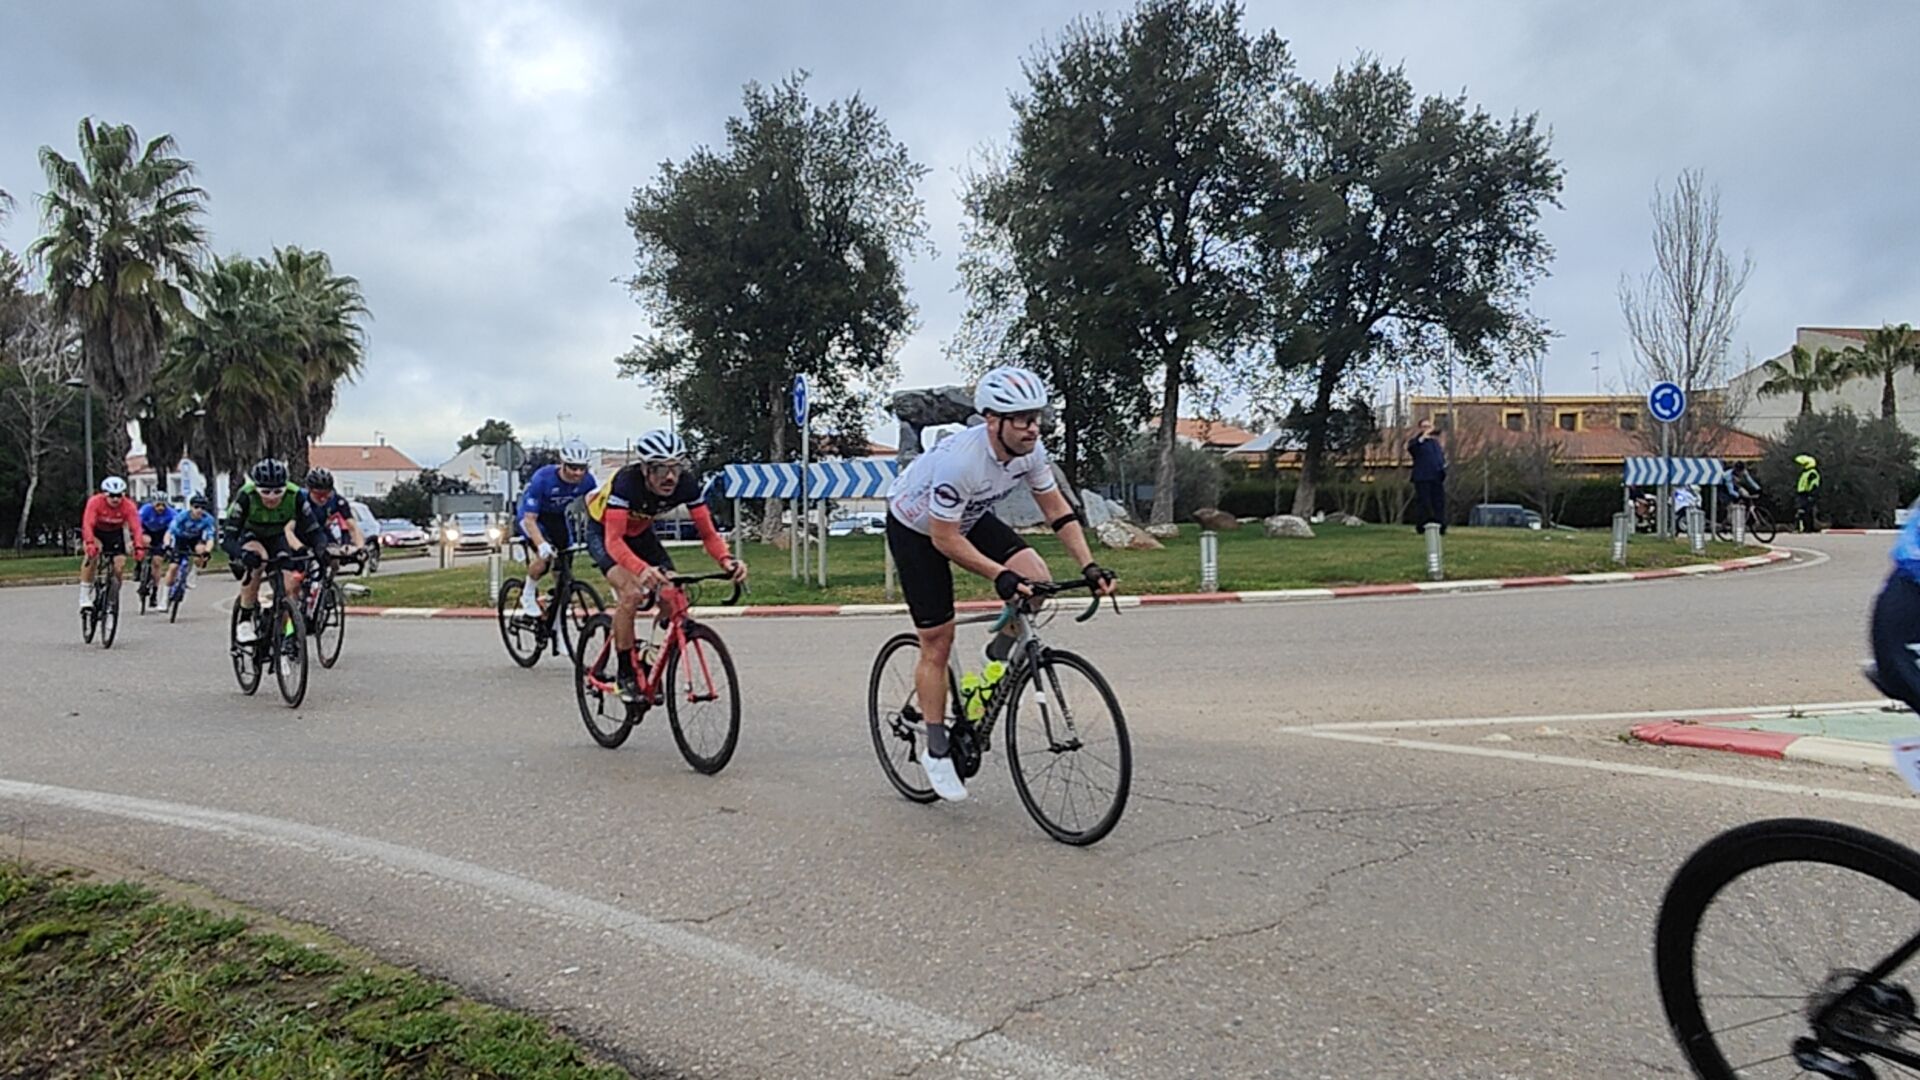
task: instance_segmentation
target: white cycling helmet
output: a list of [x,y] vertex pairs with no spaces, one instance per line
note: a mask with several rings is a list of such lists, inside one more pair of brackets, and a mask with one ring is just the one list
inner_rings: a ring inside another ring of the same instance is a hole
[[101,483],[101,491],[108,494],[119,495],[125,494],[128,488],[127,483],[123,478],[116,476],[108,476]]
[[636,442],[636,450],[642,462],[685,462],[688,458],[687,448],[681,438],[674,432],[664,429],[653,429],[642,434]]
[[571,466],[587,466],[590,462],[590,451],[584,441],[574,438],[566,441],[561,447],[559,453],[560,463]]
[[1045,409],[1049,403],[1048,391],[1043,380],[1031,371],[1016,367],[1001,367],[990,371],[979,380],[974,395],[975,410],[983,414],[989,411],[1003,415]]

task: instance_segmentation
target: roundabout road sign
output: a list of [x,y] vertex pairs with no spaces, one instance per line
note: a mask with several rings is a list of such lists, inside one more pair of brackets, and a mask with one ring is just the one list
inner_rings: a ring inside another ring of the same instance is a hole
[[1664,423],[1670,423],[1677,420],[1685,413],[1687,404],[1686,396],[1682,388],[1673,382],[1663,381],[1654,385],[1649,392],[1647,399],[1649,410],[1653,418]]

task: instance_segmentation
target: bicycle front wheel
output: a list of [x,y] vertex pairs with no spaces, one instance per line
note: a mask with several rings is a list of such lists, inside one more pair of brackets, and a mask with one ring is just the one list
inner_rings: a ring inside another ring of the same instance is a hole
[[605,615],[598,615],[589,620],[579,639],[573,656],[576,699],[583,722],[596,743],[605,748],[617,748],[625,742],[632,730],[635,718],[634,709],[621,700],[617,688],[617,664],[611,618]]
[[318,599],[312,633],[316,654],[323,668],[331,669],[337,661],[343,646],[346,615],[344,601],[337,582],[329,582]]
[[726,767],[738,745],[741,709],[736,670],[725,644],[711,628],[696,624],[687,627],[683,644],[668,657],[663,675],[668,716],[674,739],[685,760],[698,772],[711,775]]
[[273,651],[276,679],[284,701],[291,708],[298,708],[303,701],[308,681],[308,653],[306,627],[299,602],[284,598],[275,608],[269,631]]
[[545,644],[540,633],[539,621],[525,614],[521,606],[521,599],[525,584],[521,578],[509,578],[502,582],[496,605],[496,616],[502,638],[510,657],[521,667],[530,668],[539,662]]
[[[1654,950],[1659,993],[1675,1040],[1698,1076],[1712,1080],[1740,1077],[1873,1075],[1862,1063],[1910,1063],[1920,1054],[1920,1022],[1915,1013],[1916,974],[1911,953],[1920,942],[1920,854],[1877,835],[1833,822],[1778,818],[1742,826],[1710,840],[1682,866],[1669,886],[1658,919]],[[1869,981],[1868,974],[1884,965],[1891,970]]]
[[100,639],[103,649],[111,649],[117,633],[118,617],[120,608],[119,581],[116,577],[109,577],[99,622]]
[[[869,726],[873,745],[888,780],[902,796],[919,803],[932,803],[937,797],[925,775],[921,761],[924,754],[924,715],[917,692],[916,670],[920,654],[918,636],[905,631],[888,640],[878,652],[870,678],[868,698]],[[958,683],[949,669],[947,707],[949,722],[954,717],[959,699]]]
[[1015,787],[1030,815],[1054,840],[1083,847],[1101,840],[1117,825],[1128,799],[1131,773],[1131,747],[1120,705],[1105,679],[1088,661],[1071,652],[1043,649],[1037,667],[1023,668],[1012,688],[1006,719],[1006,751]]
[[233,605],[230,627],[230,650],[236,679],[243,693],[250,696],[256,692],[262,678],[261,649],[257,643],[240,643],[238,639],[238,629],[244,619],[249,618],[236,597]]

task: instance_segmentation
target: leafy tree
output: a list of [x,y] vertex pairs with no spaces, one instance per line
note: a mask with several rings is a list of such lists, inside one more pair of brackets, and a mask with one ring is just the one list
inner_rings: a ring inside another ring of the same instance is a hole
[[769,88],[750,83],[743,94],[744,115],[728,119],[724,150],[698,148],[682,163],[665,162],[653,183],[636,191],[626,216],[637,243],[636,271],[627,283],[656,328],[618,361],[621,374],[661,385],[700,461],[787,459],[799,450],[788,403],[793,375],[806,374],[821,427],[864,440],[866,415],[896,374],[894,356],[913,324],[903,273],[904,260],[925,245],[924,209],[915,187],[926,171],[893,136],[875,110],[858,96],[821,106],[808,100],[802,73]]
[[463,451],[475,445],[491,446],[506,444],[519,444],[510,422],[489,418],[473,433],[461,436],[456,447]]
[[96,124],[90,117],[79,124],[80,162],[74,163],[45,145],[38,152],[49,190],[41,198],[47,231],[28,250],[45,268],[49,295],[57,311],[79,327],[86,376],[100,395],[106,418],[103,442],[116,471],[131,447],[127,425],[132,409],[147,398],[164,353],[167,320],[184,314],[183,287],[193,280],[206,237],[200,221],[204,192],[192,184],[193,164],[177,156],[172,136],[160,136],[141,146],[131,125]]
[[1900,371],[1920,370],[1920,345],[1910,324],[1903,323],[1896,325],[1888,324],[1869,333],[1863,346],[1847,349],[1842,353],[1843,365],[1839,373],[1844,381],[1856,378],[1882,378],[1881,418],[1890,420],[1896,418],[1897,410],[1894,377]]
[[356,377],[364,363],[364,332],[358,320],[368,313],[356,278],[335,274],[329,257],[324,251],[288,247],[275,249],[272,264],[280,296],[279,316],[288,326],[293,356],[304,372],[304,388],[282,414],[280,437],[295,475],[305,475],[309,445],[322,434],[336,402],[339,385]]
[[[1365,57],[1323,85],[1296,84],[1285,146],[1302,224],[1296,233],[1273,226],[1264,231],[1261,265],[1272,267],[1281,288],[1273,296],[1276,374],[1309,386],[1307,417],[1331,417],[1336,395],[1357,390],[1384,365],[1408,366],[1435,361],[1445,343],[1471,371],[1490,371],[1544,349],[1545,327],[1523,308],[1527,288],[1544,273],[1552,252],[1538,225],[1543,207],[1557,204],[1563,170],[1548,154],[1549,139],[1532,115],[1499,122],[1461,97],[1417,99],[1404,71]],[[1294,512],[1310,514],[1328,451],[1328,428],[1312,423],[1306,433],[1301,481],[1295,493]]]
[[[1174,521],[1189,521],[1195,509],[1218,505],[1223,483],[1221,460],[1212,453],[1184,443],[1176,443],[1175,478],[1170,493]],[[1162,492],[1158,478],[1159,440],[1153,433],[1135,432],[1120,444],[1120,450],[1108,460],[1107,481],[1120,486],[1126,505],[1133,507],[1133,489],[1138,483],[1154,483],[1154,502],[1159,502]]]
[[16,555],[24,544],[47,460],[59,449],[54,437],[59,419],[78,392],[65,383],[80,372],[78,341],[71,324],[57,314],[41,295],[27,292],[21,286],[23,268],[10,253],[0,249],[0,369],[7,374],[5,390],[0,393],[0,423],[15,439],[26,484],[13,534]]
[[1278,186],[1268,132],[1292,70],[1284,42],[1274,33],[1248,35],[1239,5],[1206,0],[1145,0],[1117,24],[1083,19],[1025,65],[1028,89],[1015,99],[1014,145],[1007,166],[978,173],[968,191],[973,259],[965,268],[978,317],[1003,311],[999,352],[1042,369],[1063,399],[1069,468],[1077,469],[1082,435],[1110,440],[1157,412],[1154,523],[1171,521],[1176,512],[1175,428],[1183,390],[1196,382],[1202,362],[1225,359],[1259,308],[1250,281],[1236,269],[1249,257],[1251,226]]
[[1830,413],[1803,413],[1792,419],[1777,440],[1769,440],[1756,470],[1764,489],[1786,521],[1800,468],[1792,459],[1806,453],[1817,459],[1821,473],[1820,514],[1837,525],[1866,527],[1890,525],[1903,495],[1920,487],[1920,469],[1916,469],[1915,458],[1920,442],[1891,418],[1861,418],[1843,407]]
[[519,479],[523,485],[531,481],[533,474],[545,465],[560,463],[560,453],[556,447],[546,446],[538,446],[527,450],[519,470]]
[[1824,347],[1812,353],[1798,344],[1791,347],[1785,360],[1777,359],[1767,360],[1762,369],[1765,376],[1757,392],[1762,397],[1796,394],[1800,397],[1799,415],[1804,417],[1813,413],[1813,394],[1833,389],[1843,381],[1847,366],[1844,355]]
[[380,518],[404,518],[424,527],[434,518],[432,505],[433,497],[439,494],[465,494],[471,492],[471,485],[463,479],[448,477],[430,469],[421,471],[418,477],[398,481],[389,488],[388,494],[380,498],[367,500],[371,510]]

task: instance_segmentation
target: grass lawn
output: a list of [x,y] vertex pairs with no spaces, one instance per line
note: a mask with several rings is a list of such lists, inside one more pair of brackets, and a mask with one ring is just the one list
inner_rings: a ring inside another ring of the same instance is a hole
[[[48,584],[78,582],[82,561],[79,556],[33,555],[17,558],[0,556],[0,584]],[[216,549],[206,572],[225,573],[227,562],[225,555]],[[128,573],[130,578],[133,571],[130,563]]]
[[[1410,528],[1323,526],[1314,540],[1270,540],[1254,525],[1219,535],[1220,589],[1240,591],[1354,584],[1382,584],[1425,579],[1425,544]],[[1560,574],[1611,570],[1608,533],[1454,528],[1446,536],[1446,571],[1452,579]],[[883,537],[834,538],[828,545],[829,588],[790,580],[788,551],[750,543],[743,553],[753,571],[749,604],[884,603]],[[357,603],[402,607],[486,606],[486,569],[479,565],[445,571],[351,579],[373,590]],[[1164,550],[1151,552],[1096,550],[1096,557],[1119,574],[1127,593],[1179,593],[1199,590],[1199,533],[1189,525]],[[1645,569],[1694,563],[1684,541],[1663,542],[1638,537],[1630,546],[1628,568]],[[1027,537],[1061,577],[1074,576],[1077,569],[1054,537],[1043,535]],[[714,567],[697,545],[669,549],[682,570],[704,573]],[[991,598],[991,584],[958,571],[955,586],[959,599]],[[1709,542],[1708,560],[1751,554],[1754,549]],[[696,602],[715,603],[726,597],[725,585],[708,584]],[[575,563],[597,587],[604,583],[583,558]],[[521,565],[508,562],[505,576],[518,576]]]
[[315,931],[293,928],[293,937],[259,931],[257,916],[168,903],[140,884],[92,882],[0,861],[0,1033],[0,1076],[232,1076],[265,1079],[328,1076],[546,1077],[555,1080],[611,1080],[629,1073],[597,1062],[540,1021],[467,1000],[448,985],[376,961]]

